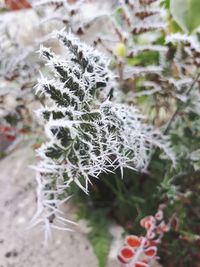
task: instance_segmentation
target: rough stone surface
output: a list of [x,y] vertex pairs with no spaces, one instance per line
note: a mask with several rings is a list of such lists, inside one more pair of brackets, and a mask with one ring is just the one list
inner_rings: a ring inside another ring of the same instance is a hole
[[124,239],[123,234],[124,232],[123,228],[117,225],[113,225],[110,230],[111,233],[113,238],[113,241],[111,245],[110,251],[108,255],[108,258],[107,267],[122,267],[117,259],[118,252],[120,248],[121,248],[124,243]]
[[27,167],[33,164],[34,160],[34,156],[33,151],[29,148],[23,148],[17,150],[7,157],[0,161],[0,243],[0,267],[55,267],[96,267],[98,266],[96,257],[90,244],[81,228],[77,226],[74,232],[55,231],[53,234],[53,238],[47,247],[43,247],[43,234],[39,228],[28,229],[29,223],[36,207],[36,202],[34,182],[34,171]]

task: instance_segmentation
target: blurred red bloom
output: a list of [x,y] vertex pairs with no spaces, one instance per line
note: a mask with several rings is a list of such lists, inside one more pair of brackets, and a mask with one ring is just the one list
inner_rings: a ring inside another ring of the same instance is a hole
[[18,10],[27,8],[31,8],[31,4],[27,1],[29,0],[5,0],[5,2],[7,6],[10,10]]
[[126,246],[122,248],[119,252],[118,257],[119,261],[126,267],[149,267],[153,259],[156,259],[157,255],[157,247],[161,240],[165,232],[169,231],[169,226],[163,220],[163,212],[161,208],[157,212],[154,216],[148,216],[143,218],[140,222],[141,226],[146,229],[146,235],[139,237],[135,235],[130,235],[126,237]]

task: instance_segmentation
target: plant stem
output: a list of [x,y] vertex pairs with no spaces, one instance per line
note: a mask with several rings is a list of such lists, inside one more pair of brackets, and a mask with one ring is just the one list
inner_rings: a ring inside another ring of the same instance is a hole
[[195,170],[190,172],[186,172],[180,173],[179,174],[174,176],[171,178],[172,182],[173,183],[178,184],[180,181],[185,180],[186,180],[186,178],[192,177],[197,179],[199,177],[200,173],[200,169]]
[[[178,114],[180,110],[184,105],[184,102],[179,102],[179,106],[178,104],[177,108],[168,122],[163,132],[163,134],[166,134],[169,130],[173,122]],[[198,74],[194,80],[191,85],[186,92],[186,94],[184,95],[189,96],[194,87],[194,86],[198,80],[200,76],[199,72]]]

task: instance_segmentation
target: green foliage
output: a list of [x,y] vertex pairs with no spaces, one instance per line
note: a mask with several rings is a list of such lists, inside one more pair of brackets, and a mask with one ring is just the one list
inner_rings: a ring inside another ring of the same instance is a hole
[[174,185],[180,187],[176,195],[176,199],[168,205],[166,212],[166,216],[169,216],[169,214],[174,214],[171,218],[171,222],[172,228],[170,233],[165,236],[160,253],[162,259],[162,263],[165,264],[170,257],[170,263],[174,266],[193,266],[197,267],[200,258],[199,251],[199,234],[200,230],[199,223],[199,217],[200,211],[199,207],[200,197],[200,189],[199,178],[200,170],[196,171],[186,172],[173,177],[172,182]]
[[[81,202],[92,213],[98,211],[106,212],[107,218],[111,218],[118,222],[119,224],[123,225],[126,230],[132,232],[132,233],[136,232],[140,233],[142,229],[139,224],[140,219],[147,215],[151,215],[151,212],[156,212],[158,204],[160,200],[160,196],[156,192],[156,179],[149,179],[148,175],[139,173],[126,169],[124,173],[124,179],[122,179],[119,170],[114,174],[101,175],[100,179],[96,180],[90,188],[90,192],[89,196],[85,196],[80,190],[74,190],[74,186],[72,192],[75,198],[77,203]],[[82,206],[80,209],[83,210]]]
[[93,248],[98,260],[99,267],[106,267],[108,254],[112,240],[112,237],[109,231],[110,224],[110,220],[108,216],[108,211],[106,208],[102,209],[97,209],[91,206],[86,206],[88,196],[84,195],[83,193],[76,188],[72,186],[71,190],[74,194],[78,190],[80,194],[75,194],[75,198],[74,200],[78,206],[79,207],[78,212],[78,219],[86,219],[88,224],[89,229],[88,237],[93,247]]
[[200,10],[200,1],[198,0],[171,0],[170,3],[170,9],[174,19],[186,33],[191,33],[195,30],[200,26],[200,18],[199,14]]
[[170,7],[170,0],[163,0],[162,3],[163,6],[167,9],[171,8]]
[[99,267],[106,267],[107,262],[107,258],[109,251],[112,239],[111,235],[109,232],[108,224],[107,220],[102,216],[106,216],[100,212],[93,212],[93,218],[88,218],[89,220],[89,225],[91,228],[91,230],[88,236],[91,243],[93,245],[94,251],[98,259],[99,265]]

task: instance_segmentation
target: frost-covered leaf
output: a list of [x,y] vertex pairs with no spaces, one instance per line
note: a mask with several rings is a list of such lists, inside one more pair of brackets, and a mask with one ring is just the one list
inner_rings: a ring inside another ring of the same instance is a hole
[[[94,178],[98,178],[101,173],[108,173],[120,169],[123,177],[123,169],[128,168],[139,171],[146,168],[149,162],[152,147],[159,147],[173,160],[174,157],[166,139],[161,136],[161,134],[150,126],[143,123],[143,117],[136,108],[125,103],[121,103],[120,91],[114,75],[108,68],[109,62],[105,56],[93,48],[81,42],[73,35],[62,30],[53,35],[65,49],[65,53],[60,55],[56,54],[47,48],[41,47],[40,54],[46,61],[51,73],[47,78],[42,76],[39,80],[36,92],[40,92],[49,99],[46,106],[42,108],[37,112],[39,116],[43,121],[47,140],[37,152],[42,161],[36,166],[38,174],[37,178],[38,184],[38,202],[39,209],[34,220],[36,224],[42,222],[47,224],[53,213],[56,221],[59,211],[59,207],[71,183],[75,183],[81,189],[88,194],[88,189]],[[61,227],[59,218],[57,227]],[[47,227],[51,228],[50,223]]]

